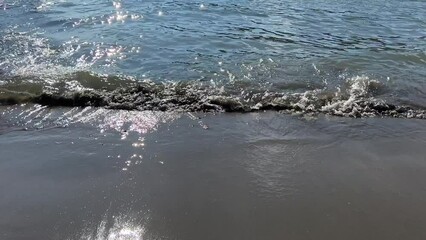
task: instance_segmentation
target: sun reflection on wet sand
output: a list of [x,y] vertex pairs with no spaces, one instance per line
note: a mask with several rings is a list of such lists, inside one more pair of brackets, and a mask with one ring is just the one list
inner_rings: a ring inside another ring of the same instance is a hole
[[146,111],[138,111],[116,110],[90,107],[82,108],[77,107],[73,108],[57,108],[55,109],[40,105],[23,105],[5,108],[2,115],[16,125],[17,129],[34,130],[46,130],[61,127],[72,127],[81,124],[90,125],[98,129],[100,135],[95,135],[94,140],[99,141],[108,135],[116,136],[123,144],[127,144],[134,150],[129,154],[119,152],[105,156],[110,159],[115,157],[120,171],[125,172],[130,171],[138,165],[142,164],[145,147],[145,139],[147,135],[157,130],[160,125],[170,123],[181,117],[182,113]]
[[[143,240],[145,231],[144,227],[138,224],[133,220],[123,216],[113,217],[113,219],[109,221],[104,217],[100,224],[93,229],[86,229],[82,235],[79,239],[82,240]],[[109,228],[108,226],[112,224]]]
[[122,133],[122,139],[125,139],[129,132],[134,132],[140,135],[146,134],[150,131],[155,131],[157,127],[160,123],[164,123],[172,121],[178,118],[179,114],[159,112],[147,111],[134,111],[112,110],[108,110],[102,109],[101,111],[104,116],[99,126],[102,132],[103,131],[111,129],[116,131]]

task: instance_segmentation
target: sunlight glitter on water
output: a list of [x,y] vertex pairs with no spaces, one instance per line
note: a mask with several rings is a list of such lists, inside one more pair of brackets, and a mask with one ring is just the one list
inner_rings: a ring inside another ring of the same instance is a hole
[[51,8],[55,3],[54,1],[44,0],[43,0],[39,6],[37,8],[38,11],[45,11]]
[[117,132],[121,134],[121,139],[126,139],[129,134],[137,134],[138,140],[133,147],[144,147],[144,135],[152,131],[156,131],[159,125],[172,122],[180,118],[182,114],[174,113],[147,111],[138,111],[116,110],[89,107],[83,108],[74,107],[76,108],[53,109],[40,105],[27,106],[23,105],[8,108],[3,111],[2,114],[13,121],[15,125],[28,129],[41,129],[55,127],[66,127],[75,124],[91,124],[98,127],[99,131],[103,133],[107,131]]

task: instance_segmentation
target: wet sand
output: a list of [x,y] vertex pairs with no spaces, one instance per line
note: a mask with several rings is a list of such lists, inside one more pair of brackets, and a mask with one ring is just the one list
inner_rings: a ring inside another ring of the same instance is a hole
[[426,125],[424,120],[381,118],[356,119],[332,117],[311,118],[281,114],[275,112],[208,114],[178,114],[69,108],[30,107],[2,107],[0,117],[0,239],[8,240],[35,239],[246,239],[426,239],[426,209]]

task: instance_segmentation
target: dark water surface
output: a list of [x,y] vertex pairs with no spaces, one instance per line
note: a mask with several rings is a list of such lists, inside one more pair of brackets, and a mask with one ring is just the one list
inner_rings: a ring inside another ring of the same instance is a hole
[[[37,96],[43,92],[61,96],[84,90],[91,92],[106,91],[150,80],[158,84],[169,82],[189,82],[191,86],[208,85],[215,97],[232,97],[253,109],[258,102],[264,106],[282,104],[282,97],[294,94],[313,94],[308,104],[299,96],[284,107],[303,112],[307,111],[324,112],[338,115],[342,112],[364,112],[364,105],[381,100],[385,103],[425,110],[426,44],[426,1],[377,0],[369,1],[324,0],[312,2],[304,1],[249,0],[239,1],[114,1],[46,1],[10,0],[4,2],[0,15],[0,64],[1,102],[13,103],[27,101],[21,96]],[[175,109],[155,102],[154,108],[141,100],[131,109]],[[101,92],[101,98],[106,106],[127,109],[129,101],[122,107]],[[86,100],[61,105],[99,105],[96,101]],[[187,93],[173,93],[169,96],[159,96],[160,100],[169,101]],[[31,101],[55,106],[54,100],[43,101],[35,99]],[[347,105],[355,100],[360,107]]]

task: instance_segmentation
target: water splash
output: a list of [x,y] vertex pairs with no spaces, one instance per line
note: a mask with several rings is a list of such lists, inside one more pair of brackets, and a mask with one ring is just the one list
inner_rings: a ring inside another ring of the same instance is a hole
[[[16,94],[8,95],[0,99],[4,103],[31,102],[49,106],[88,107],[86,106],[102,107],[108,109],[169,112],[247,112],[273,110],[291,113],[316,115],[321,114],[349,117],[367,117],[382,116],[426,119],[426,110],[418,107],[411,107],[390,103],[379,97],[381,92],[386,89],[385,83],[365,76],[356,76],[347,79],[343,84],[334,88],[328,86],[300,92],[274,91],[270,89],[252,88],[245,82],[246,86],[242,89],[240,88],[241,82],[237,81],[223,85],[211,84],[203,82],[183,82],[155,83],[151,81],[135,82],[130,82],[124,87],[120,87],[109,90],[86,89],[81,91],[47,91],[34,95],[21,96]],[[7,85],[3,85],[1,92],[8,93]]]

